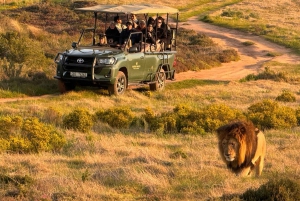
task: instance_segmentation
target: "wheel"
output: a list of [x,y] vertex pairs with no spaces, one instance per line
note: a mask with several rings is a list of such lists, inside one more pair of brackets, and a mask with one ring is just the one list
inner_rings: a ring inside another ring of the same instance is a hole
[[150,90],[153,91],[163,90],[165,86],[165,83],[166,77],[164,69],[161,68],[160,72],[156,74],[155,79],[155,83],[153,83],[149,84]]
[[109,86],[108,89],[110,95],[121,95],[126,91],[127,85],[127,79],[125,75],[122,71],[119,71],[114,84]]
[[66,83],[61,80],[58,80],[58,86],[59,90],[61,93],[65,93],[69,91],[74,90],[76,86],[74,85],[76,84],[70,83]]

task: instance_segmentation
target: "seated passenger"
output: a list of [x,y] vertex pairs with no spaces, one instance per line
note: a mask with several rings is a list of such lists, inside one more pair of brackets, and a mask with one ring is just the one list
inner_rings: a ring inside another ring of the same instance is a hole
[[115,16],[114,18],[115,26],[118,30],[120,34],[124,28],[125,30],[126,28],[126,26],[122,24],[122,20],[121,20],[120,16]]
[[147,29],[147,30],[145,29],[142,31],[144,35],[144,42],[152,44],[156,44],[156,39],[155,32],[153,28],[152,24],[148,24]]
[[151,17],[150,16],[147,22],[147,25],[152,24],[153,28],[155,25],[155,19]]
[[131,20],[133,24],[133,28],[135,28],[135,30],[138,26],[139,22],[135,14],[131,14],[130,17]]
[[111,22],[108,28],[105,32],[108,43],[108,44],[112,45],[116,45],[119,41],[120,34],[117,28],[116,27],[114,22]]
[[145,28],[146,30],[146,24],[145,20],[141,20],[140,19],[139,24],[136,28],[137,31],[142,31],[142,33]]
[[164,22],[164,20],[160,15],[157,19],[156,23],[157,35],[157,39],[159,39],[162,44],[162,42],[166,43],[167,41],[167,26]]
[[[132,24],[131,22],[127,22],[126,24],[127,28],[122,30],[121,34],[120,35],[119,43],[120,45],[124,45],[125,41],[127,41],[130,35],[130,33],[134,32],[134,29],[132,29]],[[132,42],[133,45],[134,43],[134,41],[130,41]]]
[[107,41],[106,36],[105,34],[99,34],[99,43],[96,45],[102,46],[106,46],[107,45]]

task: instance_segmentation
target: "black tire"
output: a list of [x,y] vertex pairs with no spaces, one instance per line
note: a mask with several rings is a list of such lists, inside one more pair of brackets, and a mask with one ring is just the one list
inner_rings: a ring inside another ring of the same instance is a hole
[[70,83],[66,83],[61,80],[58,80],[58,86],[59,90],[61,93],[65,93],[69,91],[74,90],[76,86],[74,85],[76,84]]
[[149,84],[150,90],[153,91],[159,91],[164,89],[165,87],[166,76],[165,73],[164,69],[161,68],[159,73],[156,74],[155,79],[155,83],[153,83]]
[[127,86],[127,79],[125,75],[122,71],[119,71],[114,84],[109,86],[108,89],[109,94],[112,95],[116,95],[118,96],[123,94],[124,93],[125,93]]

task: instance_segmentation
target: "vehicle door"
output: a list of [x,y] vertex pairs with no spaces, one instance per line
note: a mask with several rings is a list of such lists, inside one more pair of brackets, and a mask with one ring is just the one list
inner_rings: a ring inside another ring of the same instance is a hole
[[128,43],[133,43],[128,45],[128,54],[126,55],[127,59],[126,58],[127,62],[128,78],[129,82],[138,82],[142,81],[145,73],[145,56],[143,52],[141,52],[140,45],[140,38],[142,33],[140,32],[134,32],[136,33],[131,33],[130,38],[130,42]]

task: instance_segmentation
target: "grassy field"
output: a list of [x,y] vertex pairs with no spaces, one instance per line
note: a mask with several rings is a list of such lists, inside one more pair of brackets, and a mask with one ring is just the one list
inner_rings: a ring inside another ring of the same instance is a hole
[[[0,200],[37,200],[50,201],[73,200],[218,200],[244,200],[238,196],[250,189],[256,190],[271,181],[277,181],[288,179],[297,183],[290,185],[286,184],[267,189],[266,192],[285,194],[289,200],[296,200],[300,188],[299,163],[300,131],[298,127],[265,130],[267,145],[267,154],[264,171],[261,178],[239,178],[227,170],[219,155],[217,148],[217,140],[214,132],[205,132],[200,134],[164,133],[160,131],[151,131],[145,122],[130,128],[117,128],[96,119],[92,128],[85,132],[65,128],[63,122],[64,118],[76,109],[84,109],[93,114],[101,109],[106,110],[118,106],[130,109],[138,119],[142,119],[145,109],[150,108],[158,115],[170,112],[179,104],[198,110],[213,104],[223,104],[244,113],[252,104],[266,100],[275,100],[282,92],[287,91],[294,95],[296,101],[288,102],[275,101],[282,105],[295,110],[299,108],[300,98],[299,82],[292,79],[277,81],[263,79],[245,82],[234,81],[228,82],[220,82],[205,80],[190,80],[168,83],[164,92],[150,92],[147,87],[129,90],[122,97],[108,96],[106,91],[94,89],[79,88],[72,92],[62,95],[57,94],[56,84],[52,78],[40,76],[34,84],[22,79],[1,81],[0,117],[1,135],[5,136],[7,130],[18,137],[20,130],[10,127],[10,124],[1,124],[5,118],[18,116],[23,119],[34,117],[44,124],[51,126],[65,137],[66,143],[61,149],[54,151],[42,151],[38,153],[26,153],[22,151],[6,150],[1,136],[0,142]],[[221,19],[220,14],[228,10],[241,10],[245,14],[254,5],[260,5],[257,1],[219,1],[171,1],[159,1],[159,3],[175,5],[183,12],[182,16],[187,17],[204,13],[214,19]],[[287,66],[286,64],[276,63],[267,66],[277,66],[276,70],[287,73],[288,78],[299,77],[299,66]],[[71,37],[62,32],[63,40],[57,42],[59,37],[54,34],[52,42],[68,44]],[[39,33],[40,40],[50,35],[43,30],[31,27],[30,34]],[[46,94],[41,90],[47,90],[51,95],[38,98],[28,97],[36,94]],[[129,3],[134,1],[101,1],[105,3]],[[274,10],[272,16],[280,15],[281,9]],[[259,10],[261,20],[268,18]],[[56,48],[54,52],[61,48],[60,44],[54,44]],[[267,10],[272,2],[264,4]],[[33,130],[39,132],[40,127],[33,127]],[[298,27],[285,27],[291,31]],[[296,6],[295,0],[288,5]],[[264,199],[277,200],[269,196]],[[27,97],[23,100],[14,97]],[[18,22],[11,26],[20,26]],[[1,27],[1,34],[6,30]],[[47,83],[41,82],[47,78]],[[281,22],[278,27],[285,25]],[[261,5],[256,9],[263,9]]]
[[[256,189],[272,179],[295,179],[299,182],[299,160],[298,156],[300,141],[300,130],[296,128],[280,130],[266,130],[267,148],[267,155],[265,167],[261,178],[238,178],[226,169],[218,153],[215,133],[206,133],[205,135],[161,134],[149,131],[145,126],[131,129],[120,129],[112,127],[105,123],[97,122],[89,132],[82,132],[65,129],[61,122],[64,117],[76,108],[88,109],[92,114],[101,108],[108,109],[116,106],[129,107],[137,116],[141,116],[145,108],[151,108],[158,114],[170,111],[178,104],[184,104],[197,109],[215,103],[225,104],[241,111],[246,111],[251,104],[266,99],[275,99],[282,91],[287,89],[297,96],[297,101],[290,103],[279,103],[292,108],[299,108],[299,86],[293,84],[263,80],[241,83],[237,82],[221,83],[203,82],[190,86],[189,81],[178,83],[168,85],[166,91],[148,94],[147,89],[130,90],[123,97],[111,97],[103,92],[91,90],[86,91],[82,89],[65,95],[55,95],[39,99],[27,100],[19,100],[3,103],[0,112],[2,116],[9,115],[20,115],[25,118],[32,116],[57,127],[67,139],[67,143],[61,151],[55,153],[43,152],[36,154],[16,154],[2,152],[0,163],[1,188],[0,195],[1,199],[12,198],[14,194],[22,200],[210,200],[216,200],[225,195],[240,194],[249,189]],[[53,119],[47,112],[49,108],[59,112],[59,116]]]

